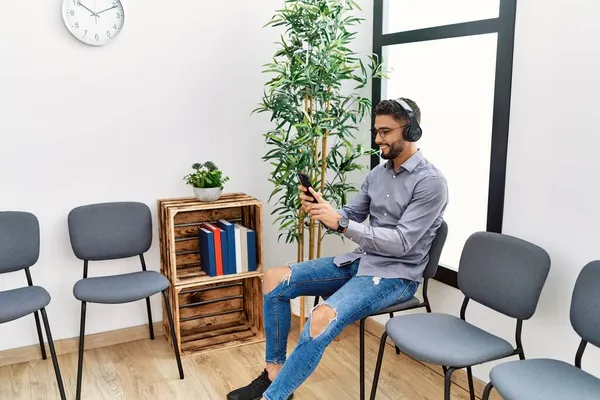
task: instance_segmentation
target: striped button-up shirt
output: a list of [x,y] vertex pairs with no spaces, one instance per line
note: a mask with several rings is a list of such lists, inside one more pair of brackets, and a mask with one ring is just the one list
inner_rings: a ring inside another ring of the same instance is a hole
[[[393,159],[379,165],[369,172],[356,197],[337,212],[351,220],[344,234],[348,238],[358,244],[358,248],[351,252],[335,257],[334,263],[339,266],[361,259],[359,266],[358,275],[374,276],[385,278],[402,278],[420,282],[425,267],[429,259],[428,254],[432,242],[441,223],[448,200],[447,181],[441,172],[423,157],[420,149],[395,171],[393,167]],[[369,225],[362,224],[369,216]]]

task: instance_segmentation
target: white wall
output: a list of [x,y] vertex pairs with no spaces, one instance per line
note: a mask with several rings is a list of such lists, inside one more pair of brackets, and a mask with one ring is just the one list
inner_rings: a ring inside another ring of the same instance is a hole
[[[295,246],[278,244],[270,204],[265,203],[272,188],[267,181],[269,168],[260,159],[266,151],[261,134],[270,128],[267,115],[249,115],[260,101],[267,77],[261,74],[263,64],[271,60],[279,36],[277,30],[263,27],[284,0],[234,1],[225,6],[220,3],[185,0],[172,4],[157,0],[124,0],[126,18],[124,30],[114,43],[102,48],[94,48],[79,43],[67,31],[61,19],[60,0],[35,3],[11,2],[4,4],[0,19],[0,210],[28,210],[38,216],[41,226],[41,252],[39,261],[32,271],[34,282],[45,287],[53,297],[48,312],[55,340],[78,336],[80,305],[72,295],[72,287],[82,274],[82,263],[73,256],[68,239],[66,217],[71,208],[88,203],[122,200],[142,201],[152,208],[156,234],[147,261],[149,269],[159,270],[158,236],[156,226],[156,199],[191,195],[191,188],[185,186],[182,179],[194,161],[214,160],[230,177],[225,190],[246,192],[264,201],[264,234],[265,264],[267,268],[295,258]],[[87,334],[146,324],[144,301],[115,306],[88,305]],[[0,326],[0,350],[33,344],[38,341],[32,316]],[[139,270],[137,259],[122,262],[91,263],[89,276]],[[23,273],[15,273],[0,277],[0,291],[26,284]],[[370,26],[355,46],[361,51],[371,49],[371,30]],[[162,319],[160,297],[154,296],[152,303],[155,321]],[[335,254],[342,246],[330,241],[323,254]],[[370,16],[372,5],[364,8]]]
[[[577,274],[587,262],[600,258],[597,223],[600,219],[598,200],[600,193],[598,150],[600,139],[597,133],[600,84],[600,51],[597,44],[600,33],[597,17],[600,13],[600,4],[592,0],[553,0],[541,2],[519,1],[517,13],[510,130],[503,232],[534,242],[545,248],[552,258],[552,267],[536,313],[532,319],[524,323],[523,342],[527,357],[553,357],[572,363],[579,343],[579,338],[570,326],[569,316],[570,299]],[[505,338],[514,344],[514,321],[472,302],[467,311],[468,320]],[[458,315],[463,297],[457,290],[433,281],[430,292],[434,310]],[[600,351],[589,345],[583,360],[583,369],[600,377]],[[489,370],[496,362],[474,368],[475,375],[487,382]]]

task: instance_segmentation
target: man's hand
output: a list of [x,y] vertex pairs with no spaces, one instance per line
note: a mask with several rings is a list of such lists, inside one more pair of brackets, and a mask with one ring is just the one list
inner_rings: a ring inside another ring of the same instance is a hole
[[[322,198],[321,194],[317,193],[313,188],[309,188],[309,191],[313,197],[302,194],[304,193],[302,192],[301,196],[303,207],[312,219],[322,222],[327,228],[334,230],[338,228],[341,215],[326,201]],[[317,200],[317,203],[309,203],[313,198]]]
[[306,190],[305,186],[299,185],[298,184],[298,188],[300,192],[300,197],[303,210],[308,214],[309,212],[310,214],[311,206],[315,205],[313,197],[309,196],[305,194]]

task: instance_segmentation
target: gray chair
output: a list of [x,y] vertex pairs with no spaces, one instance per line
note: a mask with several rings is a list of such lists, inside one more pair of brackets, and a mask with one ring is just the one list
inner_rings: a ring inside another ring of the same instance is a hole
[[[143,254],[150,249],[152,238],[152,223],[150,210],[145,204],[134,202],[114,202],[81,206],[74,209],[68,214],[68,226],[71,245],[75,256],[83,261],[83,278],[74,285],[73,294],[81,303],[81,311],[77,389],[76,399],[81,399],[86,310],[86,303],[121,304],[146,299],[150,337],[153,341],[154,336],[149,296],[162,292],[172,335],[180,379],[184,377],[167,291],[169,284],[169,280],[157,271],[147,271]],[[88,277],[88,261],[117,260],[137,256],[141,263],[142,271],[109,276]]]
[[[471,399],[475,399],[471,366],[516,355],[523,360],[525,356],[521,340],[522,322],[532,317],[535,311],[550,268],[550,258],[545,250],[533,244],[511,236],[489,232],[477,232],[468,238],[462,251],[458,273],[458,286],[465,296],[460,312],[460,318],[440,313],[432,313],[397,316],[387,322],[381,341],[371,394],[371,400],[375,397],[386,340],[388,335],[400,350],[414,359],[446,367],[444,398],[449,400],[452,372],[466,367]],[[505,315],[516,319],[516,348],[507,341],[466,322],[465,313],[470,299]]]
[[37,217],[31,213],[18,211],[2,211],[0,215],[0,274],[25,270],[28,286],[6,291],[0,291],[0,324],[19,319],[28,315],[34,314],[41,351],[43,360],[47,359],[45,346],[38,313],[41,313],[52,359],[60,395],[62,400],[66,399],[65,392],[45,307],[50,303],[51,297],[45,289],[39,286],[34,286],[29,268],[36,264],[39,258],[40,242],[40,236],[39,223]]
[[581,362],[584,351],[588,342],[600,348],[600,261],[592,261],[585,266],[580,273],[573,290],[570,313],[571,325],[581,338],[580,344],[575,357],[575,365],[552,359],[532,359],[502,363],[492,369],[490,375],[491,381],[486,387],[482,399],[487,400],[494,385],[502,398],[508,400],[564,400],[568,399],[587,400],[596,400],[600,398],[600,379],[586,372],[581,369]]
[[[389,314],[390,318],[393,318],[395,312],[405,311],[424,307],[429,314],[431,311],[430,303],[428,297],[428,281],[436,275],[438,268],[441,255],[448,233],[448,224],[443,220],[431,245],[428,262],[424,270],[423,277],[423,301],[420,301],[417,297],[413,297],[405,302],[398,303],[372,314],[367,317],[360,320],[359,357],[360,367],[360,399],[365,399],[365,322],[367,318],[374,316]],[[318,305],[320,296],[316,296],[314,306]],[[399,354],[400,350],[396,346],[396,353]],[[322,296],[325,301],[330,296]]]

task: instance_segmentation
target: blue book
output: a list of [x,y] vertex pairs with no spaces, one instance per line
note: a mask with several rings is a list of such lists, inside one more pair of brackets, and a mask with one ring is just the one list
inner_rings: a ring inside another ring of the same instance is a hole
[[256,234],[254,230],[247,228],[247,241],[248,263],[248,270],[249,272],[257,270],[257,262],[256,239]]
[[203,228],[198,228],[199,245],[199,249],[201,265],[202,270],[208,275],[212,277],[217,276],[216,265],[216,258],[215,251],[214,236],[213,232],[207,229]]
[[235,229],[234,225],[228,221],[224,220],[220,220],[215,223],[219,228],[226,232],[227,242],[227,258],[228,262],[226,271],[225,269],[223,274],[235,274],[237,271],[236,253],[235,238]]

